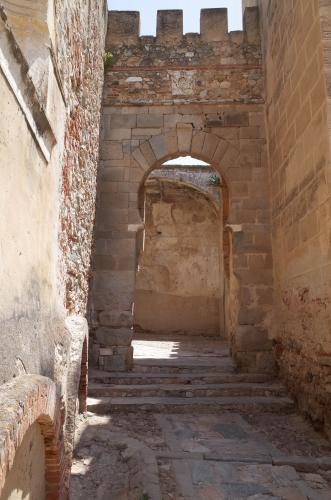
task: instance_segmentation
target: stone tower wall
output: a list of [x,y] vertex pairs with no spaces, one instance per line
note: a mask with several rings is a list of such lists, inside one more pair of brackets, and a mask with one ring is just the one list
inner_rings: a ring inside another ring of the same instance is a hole
[[327,421],[330,428],[331,414],[330,384],[331,380],[331,337],[330,333],[331,305],[330,267],[331,263],[330,160],[330,54],[327,36],[331,29],[331,3],[309,0],[289,2],[261,0],[260,5],[263,31],[266,77],[266,111],[270,165],[275,291],[275,321],[272,330],[276,345],[277,360],[282,374],[297,397],[302,408],[318,422]]
[[132,364],[131,333],[133,296],[137,261],[136,232],[142,225],[138,204],[138,195],[148,173],[168,159],[189,154],[210,163],[223,177],[223,215],[225,232],[219,228],[224,245],[234,249],[228,268],[232,270],[227,284],[229,301],[225,318],[226,330],[239,364],[246,370],[272,370],[271,344],[268,337],[272,303],[272,266],[269,218],[269,196],[264,117],[264,85],[258,13],[256,8],[245,10],[243,32],[228,33],[226,9],[203,9],[201,15],[201,33],[183,35],[183,13],[179,11],[162,11],[157,14],[157,37],[139,37],[139,12],[110,12],[106,49],[114,54],[114,64],[106,70],[102,117],[101,157],[99,174],[93,282],[91,298],[94,339],[94,360],[100,367],[111,370],[127,370]]

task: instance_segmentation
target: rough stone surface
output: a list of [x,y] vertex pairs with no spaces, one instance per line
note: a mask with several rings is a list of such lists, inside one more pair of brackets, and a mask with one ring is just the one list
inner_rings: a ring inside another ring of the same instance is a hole
[[144,217],[145,225],[144,248],[139,258],[134,301],[134,327],[136,331],[145,331],[168,334],[179,333],[207,335],[220,335],[220,315],[219,307],[222,302],[220,283],[222,279],[220,275],[220,236],[214,228],[219,225],[219,212],[211,200],[201,191],[187,186],[171,182],[151,179],[145,185]]
[[295,8],[289,2],[260,1],[262,37],[265,47],[265,70],[267,75],[266,98],[269,161],[271,190],[275,288],[275,302],[274,319],[271,330],[275,342],[277,361],[282,375],[297,398],[302,409],[329,432],[331,419],[331,395],[328,389],[330,383],[331,369],[324,360],[331,357],[330,314],[330,282],[329,278],[330,262],[330,101],[330,52],[327,48],[331,25],[331,8],[329,2],[309,0],[301,3],[301,8]]
[[[46,452],[41,465],[46,470],[46,499],[65,498],[71,457],[77,396],[87,372],[87,353],[83,346],[87,346],[87,324],[84,317],[87,306],[88,275],[95,204],[96,169],[98,164],[100,106],[103,77],[103,62],[106,16],[105,2],[60,0],[55,2],[14,0],[2,0],[0,4],[0,90],[1,96],[0,127],[1,183],[2,189],[0,222],[2,283],[8,283],[1,291],[0,319],[1,341],[0,383],[4,384],[14,378],[21,384],[9,405],[26,404],[30,417],[25,419],[23,428],[19,419],[25,408],[19,406],[17,422],[12,423],[1,410],[1,430],[7,437],[0,440],[1,472],[0,490],[13,465],[13,457],[25,434],[29,436],[28,423],[32,426],[34,416],[44,438]],[[43,388],[29,378],[31,373],[44,376],[54,388],[49,402]],[[30,471],[22,481],[16,497],[29,497],[34,487]],[[47,411],[56,404],[56,432],[52,435],[52,423]],[[28,384],[32,392],[26,401],[18,399]],[[0,388],[0,399],[5,398],[5,385]],[[25,451],[18,450],[18,462]],[[8,475],[10,483],[13,488],[13,476]],[[66,455],[62,457],[64,442]]]
[[[215,413],[211,407],[202,413],[192,406],[186,411],[176,412],[174,408],[165,414],[158,411],[146,412],[137,406],[134,411],[123,410],[118,413],[96,415],[90,412],[78,425],[77,438],[71,486],[71,499],[78,500],[92,495],[101,500],[108,498],[110,483],[115,499],[125,498],[134,500],[148,496],[152,499],[238,499],[255,500],[259,499],[288,500],[314,498],[321,500],[328,500],[330,495],[331,477],[330,444],[300,416],[294,413],[289,414],[264,412],[262,406],[253,413],[249,411],[220,411]],[[227,354],[224,342],[181,336],[172,338],[160,337],[156,340],[134,340],[137,378],[142,362],[153,361],[160,369],[172,354],[183,370],[189,357],[195,357],[195,366],[203,360],[213,363],[213,354]],[[95,372],[92,377],[104,382],[99,384],[109,390],[107,379],[113,375],[103,372]],[[104,475],[105,463],[110,473]],[[91,384],[91,394],[96,392]],[[132,399],[132,395],[127,394],[126,399]],[[126,374],[129,379],[134,374]]]

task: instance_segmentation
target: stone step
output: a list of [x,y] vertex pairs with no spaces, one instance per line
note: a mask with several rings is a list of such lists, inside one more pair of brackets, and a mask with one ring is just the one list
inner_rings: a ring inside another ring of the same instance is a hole
[[221,373],[235,373],[235,366],[233,360],[229,357],[222,358],[214,357],[209,357],[204,359],[199,357],[189,357],[185,358],[155,359],[153,358],[135,359],[133,373],[183,373],[196,372]]
[[89,389],[89,395],[96,398],[101,397],[110,397],[114,398],[123,397],[136,397],[140,398],[159,397],[190,398],[213,397],[258,396],[284,396],[287,394],[284,386],[280,384],[259,384],[245,383],[213,384],[197,384],[193,385],[177,384],[164,384],[159,384],[118,385],[96,384],[90,384]]
[[140,373],[132,372],[125,373],[121,372],[115,372],[111,373],[97,370],[91,370],[89,375],[90,384],[134,385],[161,384],[181,384],[193,385],[206,383],[211,384],[238,383],[269,383],[273,381],[271,375],[261,374],[235,373],[210,373],[205,371],[193,373],[192,372],[184,373],[156,373],[144,372]]
[[264,413],[268,412],[285,413],[292,412],[295,407],[293,400],[287,397],[255,397],[240,396],[236,397],[222,397],[206,398],[197,397],[189,398],[161,397],[136,397],[114,398],[108,397],[92,398],[88,398],[88,411],[100,414],[108,414],[114,412],[134,412],[141,411],[166,413],[169,412],[185,412],[190,413],[197,410],[211,413],[221,411],[247,412],[256,413]]

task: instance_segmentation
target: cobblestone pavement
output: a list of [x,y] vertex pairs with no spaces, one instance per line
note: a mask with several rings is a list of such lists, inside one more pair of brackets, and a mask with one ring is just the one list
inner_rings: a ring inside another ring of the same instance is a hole
[[[89,499],[102,500],[157,500],[161,499],[198,500],[331,500],[331,447],[329,442],[295,411],[287,413],[214,410],[210,413],[197,411],[191,406],[189,411],[179,412],[139,411],[126,411],[103,415],[90,412],[85,416],[80,416],[77,431],[77,440],[71,482],[71,500]],[[137,350],[137,359],[147,358],[164,359],[170,351],[165,345],[152,347],[144,341]],[[187,346],[181,349],[180,357],[192,356],[192,349]],[[200,351],[199,356],[203,357],[208,354],[209,345]]]

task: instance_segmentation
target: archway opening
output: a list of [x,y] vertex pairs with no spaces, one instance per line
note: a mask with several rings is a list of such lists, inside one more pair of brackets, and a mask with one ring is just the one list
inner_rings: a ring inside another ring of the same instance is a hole
[[139,193],[139,209],[143,224],[137,235],[137,265],[133,312],[133,326],[135,335],[140,338],[146,334],[147,338],[158,337],[163,339],[186,336],[202,336],[218,338],[225,338],[225,294],[227,277],[225,266],[229,259],[228,248],[223,237],[227,207],[226,187],[222,178],[212,165],[199,159],[188,156],[173,158],[160,164],[147,175],[141,185]]

